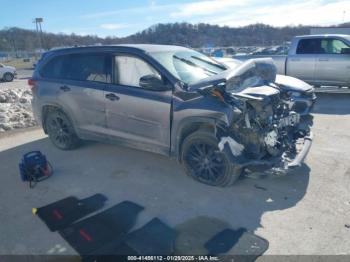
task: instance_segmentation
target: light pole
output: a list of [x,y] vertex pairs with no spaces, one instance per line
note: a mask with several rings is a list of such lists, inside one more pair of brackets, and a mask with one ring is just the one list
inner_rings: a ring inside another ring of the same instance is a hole
[[43,18],[35,18],[32,22],[36,24],[36,29],[38,36],[41,50],[44,49],[43,39],[42,34],[42,28],[41,23],[43,22]]

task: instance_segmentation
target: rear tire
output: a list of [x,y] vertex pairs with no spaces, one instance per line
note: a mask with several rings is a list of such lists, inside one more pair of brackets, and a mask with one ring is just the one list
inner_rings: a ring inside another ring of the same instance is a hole
[[11,73],[5,73],[3,77],[3,79],[5,82],[9,82],[13,81],[14,77],[15,76]]
[[76,148],[79,144],[80,141],[76,134],[73,126],[70,120],[62,111],[58,110],[52,110],[47,114],[45,121],[45,126],[49,137],[52,143],[58,148],[64,150],[70,150]]
[[224,152],[220,152],[218,146],[218,141],[214,134],[204,131],[196,131],[184,139],[182,146],[181,158],[187,175],[200,182],[208,185],[215,186],[226,187],[232,185],[239,177],[241,173],[241,168],[232,164],[228,157]]

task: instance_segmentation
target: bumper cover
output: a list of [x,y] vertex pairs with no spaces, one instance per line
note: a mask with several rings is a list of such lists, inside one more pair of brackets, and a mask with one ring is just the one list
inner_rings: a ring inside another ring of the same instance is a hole
[[232,150],[232,144],[226,143],[219,145],[220,150],[228,155],[232,163],[241,167],[242,168],[246,168],[260,172],[269,171],[275,171],[279,173],[288,173],[289,170],[295,169],[301,166],[305,159],[311,147],[313,139],[313,135],[311,131],[310,134],[301,139],[304,141],[302,146],[292,159],[291,158],[277,157],[271,157],[270,159],[262,160],[250,160],[241,155],[237,155],[237,151]]
[[304,161],[311,147],[313,139],[313,134],[314,133],[310,132],[309,136],[304,137],[304,143],[302,148],[300,151],[293,160],[289,163],[288,163],[287,167],[290,168],[300,167],[301,165]]

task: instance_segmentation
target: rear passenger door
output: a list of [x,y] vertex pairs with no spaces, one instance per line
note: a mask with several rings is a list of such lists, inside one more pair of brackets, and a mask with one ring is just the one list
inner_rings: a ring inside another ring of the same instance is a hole
[[56,58],[56,66],[48,68],[55,70],[54,75],[58,75],[58,79],[50,79],[51,88],[56,91],[56,99],[58,104],[68,115],[73,121],[77,130],[82,135],[87,134],[102,134],[106,132],[105,103],[104,90],[107,84],[111,82],[111,57],[106,54],[100,53],[86,53],[72,54],[64,55]]
[[106,109],[107,125],[112,139],[116,139],[125,144],[150,151],[167,154],[169,152],[170,140],[170,116],[172,92],[168,85],[164,84],[164,90],[157,91],[144,89],[139,86],[140,77],[151,74],[160,75],[160,73],[148,62],[143,58],[127,54],[119,54],[114,57],[114,64],[115,82],[106,88]]

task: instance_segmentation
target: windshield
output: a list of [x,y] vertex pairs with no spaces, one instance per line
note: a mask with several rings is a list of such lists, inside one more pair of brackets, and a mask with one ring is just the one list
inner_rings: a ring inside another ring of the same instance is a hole
[[215,75],[224,71],[227,69],[224,65],[220,64],[208,57],[198,52],[191,50],[186,51],[179,51],[159,52],[149,53],[154,58],[171,73],[177,78],[184,82],[184,83],[189,84],[199,81],[210,76]]

